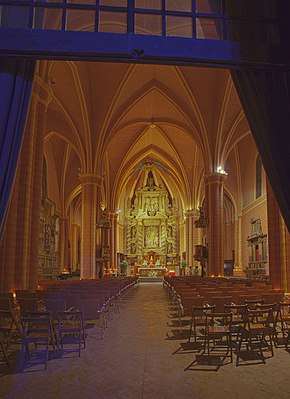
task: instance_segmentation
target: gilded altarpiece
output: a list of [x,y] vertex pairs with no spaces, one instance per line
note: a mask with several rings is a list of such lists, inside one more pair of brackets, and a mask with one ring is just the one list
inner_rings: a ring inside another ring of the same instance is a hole
[[126,213],[126,239],[127,259],[132,263],[139,265],[158,265],[166,266],[177,258],[178,250],[178,218],[177,211],[174,200],[162,185],[156,185],[152,172],[148,171],[147,177],[145,186],[136,190],[132,198],[128,199],[128,205]]
[[43,198],[41,201],[40,219],[39,238],[39,257],[38,272],[39,280],[46,277],[51,277],[58,274],[57,256],[58,246],[58,229],[57,216],[55,213],[55,204],[47,198]]

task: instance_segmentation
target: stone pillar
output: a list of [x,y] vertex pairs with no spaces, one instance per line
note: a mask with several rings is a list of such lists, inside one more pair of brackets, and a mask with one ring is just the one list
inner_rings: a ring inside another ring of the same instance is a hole
[[78,241],[79,233],[80,229],[78,224],[76,223],[72,223],[71,226],[71,270],[74,271],[78,269]]
[[115,271],[117,270],[117,222],[118,214],[115,212],[110,212],[109,214],[109,218],[111,223],[110,236],[110,256],[111,270],[112,268],[114,272]]
[[235,255],[234,272],[234,276],[243,276],[242,263],[242,219],[240,214],[235,220],[234,228],[235,240]]
[[267,193],[268,235],[268,244],[269,252],[268,256],[269,262],[269,274],[270,280],[274,288],[278,289],[285,288],[287,284],[286,267],[287,269],[286,263],[285,242],[283,239],[283,231],[285,227],[277,202],[271,187],[267,179],[266,187]]
[[59,272],[63,271],[64,269],[68,270],[70,266],[68,263],[68,224],[69,222],[68,217],[62,216],[60,216],[59,219],[59,259],[58,264]]
[[96,213],[97,205],[96,201],[97,197],[97,187],[100,177],[94,174],[83,174],[79,176],[82,187],[82,214],[81,237],[81,279],[92,279],[96,278]]
[[[103,228],[102,231],[103,234],[102,239],[102,247],[105,247],[106,249],[110,247],[110,228]],[[108,270],[110,266],[110,261],[108,260],[104,260],[103,263],[103,276],[108,274],[109,272]]]
[[194,245],[194,211],[190,210],[185,211],[186,221],[186,259],[187,267],[189,267],[193,268]]
[[226,174],[214,173],[205,176],[205,214],[208,219],[207,233],[208,249],[208,257],[207,276],[220,276],[224,275],[224,251],[223,234],[224,230],[223,221],[223,210],[224,188],[224,183],[226,178]]
[[1,259],[2,289],[6,290],[21,289],[28,289],[33,290],[37,287],[38,275],[39,233],[39,226],[42,180],[43,153],[44,143],[44,135],[46,127],[46,114],[48,105],[51,99],[51,88],[38,78],[35,78],[31,101],[16,174],[6,226],[4,237],[1,247]]

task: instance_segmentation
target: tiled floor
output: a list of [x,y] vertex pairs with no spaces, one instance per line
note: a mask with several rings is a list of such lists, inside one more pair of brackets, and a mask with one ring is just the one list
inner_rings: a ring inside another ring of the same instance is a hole
[[197,366],[194,362],[196,354],[192,347],[182,346],[187,339],[180,339],[176,320],[170,317],[172,313],[165,291],[160,283],[141,283],[138,287],[134,296],[111,322],[103,340],[99,339],[98,328],[88,329],[87,348],[82,351],[80,359],[74,354],[64,358],[50,360],[46,371],[37,371],[37,368],[27,368],[21,373],[14,372],[14,367],[8,375],[4,363],[0,363],[0,398],[35,399],[60,398],[135,399],[242,399],[246,398],[265,399],[290,399],[290,380],[289,376],[290,356],[283,348],[275,349],[275,357],[266,359],[265,364],[247,365],[236,367],[235,363],[218,366]]

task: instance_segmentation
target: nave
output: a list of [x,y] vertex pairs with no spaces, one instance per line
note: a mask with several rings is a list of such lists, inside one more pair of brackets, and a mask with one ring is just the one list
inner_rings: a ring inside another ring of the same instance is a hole
[[39,371],[39,368],[29,368],[18,374],[11,369],[11,374],[7,374],[6,365],[1,362],[0,367],[1,376],[0,391],[0,398],[43,399],[49,398],[116,399],[171,399],[175,398],[206,399],[242,399],[251,397],[267,399],[274,398],[286,399],[290,397],[290,383],[288,375],[289,355],[284,349],[275,350],[275,356],[266,360],[266,364],[236,367],[233,362],[212,371],[202,371],[190,366],[196,355],[192,350],[183,350],[181,345],[187,341],[186,330],[188,326],[184,325],[184,335],[180,336],[178,320],[172,310],[171,303],[161,282],[139,283],[131,299],[124,303],[120,312],[115,315],[106,330],[104,338],[100,340],[97,327],[91,330],[87,329],[87,347],[81,351],[81,356],[73,355],[57,359],[50,359],[46,371]]

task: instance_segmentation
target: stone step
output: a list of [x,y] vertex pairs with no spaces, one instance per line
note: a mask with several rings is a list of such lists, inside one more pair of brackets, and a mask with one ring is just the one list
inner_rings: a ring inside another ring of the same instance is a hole
[[162,282],[163,281],[163,277],[153,277],[141,276],[143,277],[139,277],[139,282],[146,283],[158,282]]

